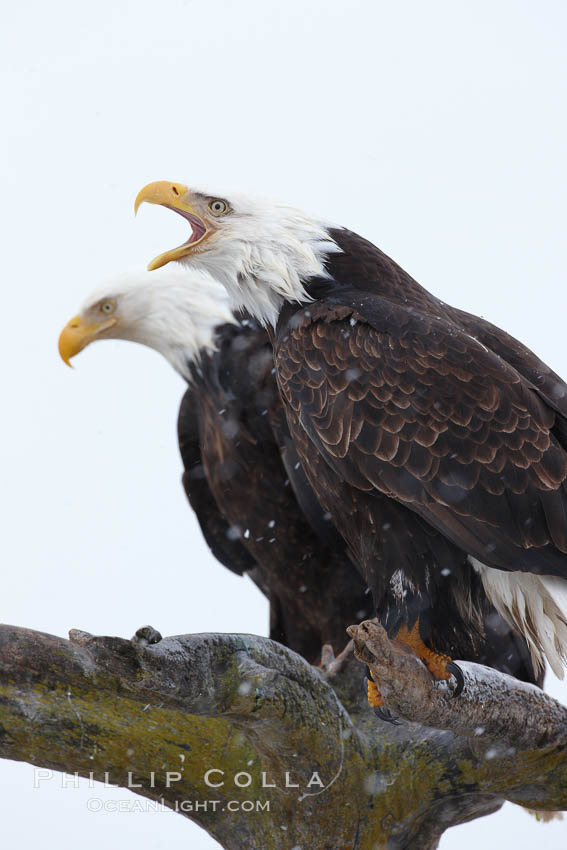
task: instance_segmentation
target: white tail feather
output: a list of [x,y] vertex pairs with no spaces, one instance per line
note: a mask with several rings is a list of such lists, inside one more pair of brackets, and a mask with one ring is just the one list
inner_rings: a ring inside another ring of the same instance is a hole
[[488,567],[471,557],[470,561],[481,577],[487,596],[498,611],[509,623],[517,628],[526,639],[534,665],[538,669],[542,667],[545,658],[556,675],[562,679],[564,675],[564,666],[567,662],[567,580],[553,576],[543,576],[522,572],[509,572]]

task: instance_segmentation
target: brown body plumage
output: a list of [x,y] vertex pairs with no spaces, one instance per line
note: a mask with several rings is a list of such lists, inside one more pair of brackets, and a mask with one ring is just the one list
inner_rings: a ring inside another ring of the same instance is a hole
[[[373,614],[372,600],[363,581],[349,560],[345,545],[313,496],[291,443],[275,379],[271,344],[265,331],[252,321],[241,326],[227,325],[218,331],[219,349],[213,354],[204,355],[184,396],[179,415],[179,442],[185,469],[182,482],[213,554],[232,571],[248,572],[270,600],[271,618],[270,636],[287,645],[314,663],[319,659],[323,643],[330,643],[337,654],[347,642],[346,626]],[[299,507],[298,496],[305,509]]]
[[[295,444],[291,441],[275,378],[273,358],[268,334],[250,319],[239,326],[225,326],[218,331],[219,347],[215,354],[205,355],[183,400],[179,418],[179,441],[185,468],[183,483],[213,554],[228,567],[241,573],[248,572],[271,601],[271,636],[313,661],[319,658],[322,643],[331,643],[336,653],[344,646],[346,626],[374,613],[372,599],[351,560],[360,556],[353,550],[350,556],[327,511],[320,506],[300,465]],[[485,600],[479,582],[471,567],[462,559],[449,562],[453,571],[437,594],[439,618],[439,646],[454,651],[457,657],[485,663],[530,682],[536,680],[525,643]],[[464,619],[447,615],[454,603],[453,590],[465,574],[469,586],[466,606],[476,599],[477,615],[473,629],[464,610]],[[392,540],[398,540],[402,552],[408,537],[407,513],[389,501],[392,522]],[[422,541],[425,558],[434,539],[443,540],[424,523]],[[335,524],[341,533],[353,515],[345,509]],[[370,547],[374,538],[371,528],[365,537]],[[360,499],[351,510],[362,510]],[[447,549],[447,559],[455,552]],[[446,636],[448,619],[452,624]],[[339,483],[337,497],[342,498]]]
[[[382,252],[353,233],[330,231],[343,252],[330,256],[326,264],[331,278],[308,281],[305,289],[316,301],[307,305],[285,305],[281,312],[274,343],[279,385],[286,405],[291,432],[312,485],[347,541],[375,595],[379,613],[394,634],[401,623],[411,625],[419,616],[423,635],[434,640],[438,649],[450,653],[463,617],[471,633],[482,594],[475,596],[475,566],[567,577],[567,446],[566,435],[567,389],[561,379],[524,346],[485,321],[445,305],[424,290]],[[449,589],[449,612],[439,601]]]

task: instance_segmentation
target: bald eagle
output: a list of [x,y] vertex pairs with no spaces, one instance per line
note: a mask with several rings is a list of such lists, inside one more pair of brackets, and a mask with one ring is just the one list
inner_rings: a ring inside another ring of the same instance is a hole
[[161,204],[183,215],[192,226],[189,241],[151,261],[150,270],[176,259],[185,268],[207,270],[226,286],[234,308],[243,308],[268,328],[273,344],[278,384],[290,431],[304,469],[321,504],[330,514],[372,591],[377,613],[389,633],[411,646],[440,679],[459,673],[445,655],[452,655],[460,629],[473,633],[481,617],[477,581],[499,612],[524,635],[538,669],[546,658],[557,675],[562,676],[567,647],[567,385],[528,348],[489,322],[440,302],[374,245],[356,234],[285,205],[236,195],[227,197],[162,181],[144,187],[135,201]]
[[[314,662],[319,660],[322,645],[329,642],[337,652],[347,643],[346,626],[372,613],[372,604],[363,581],[349,561],[344,544],[325,516],[309,487],[291,441],[276,385],[271,345],[265,330],[253,320],[238,321],[229,309],[225,289],[209,277],[168,271],[160,274],[134,271],[107,282],[88,297],[78,315],[70,320],[59,337],[59,352],[66,363],[94,340],[125,339],[157,349],[189,383],[178,416],[179,445],[184,466],[183,485],[209,547],[217,559],[236,574],[248,573],[270,601],[270,636]],[[529,680],[533,675],[522,648],[509,641],[508,669]]]

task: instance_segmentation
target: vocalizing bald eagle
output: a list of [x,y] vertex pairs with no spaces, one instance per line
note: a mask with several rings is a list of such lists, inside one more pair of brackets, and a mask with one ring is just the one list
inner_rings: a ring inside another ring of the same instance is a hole
[[[109,281],[88,297],[79,314],[71,319],[60,335],[59,350],[66,363],[93,341],[112,338],[134,341],[158,350],[190,384],[181,403],[178,422],[179,445],[184,466],[183,484],[206,541],[217,559],[236,574],[247,572],[270,601],[270,636],[314,662],[320,658],[322,644],[331,643],[337,653],[347,643],[346,626],[372,613],[372,604],[363,582],[350,563],[340,536],[331,527],[308,485],[290,439],[275,380],[272,348],[265,330],[252,320],[237,321],[228,307],[228,297],[223,287],[208,277],[168,271],[160,274],[135,271]],[[504,664],[528,680],[533,676],[524,649],[504,637]],[[502,651],[496,622],[494,641]]]
[[[190,268],[207,270],[226,286],[235,307],[242,307],[268,327],[273,341],[278,382],[291,433],[308,478],[321,504],[328,510],[373,592],[378,615],[389,631],[413,647],[438,677],[448,678],[456,668],[430,651],[445,652],[453,622],[462,621],[472,630],[478,617],[477,601],[471,593],[471,576],[477,573],[493,605],[523,633],[538,667],[546,656],[555,673],[562,677],[567,643],[567,385],[526,347],[490,323],[440,302],[380,250],[360,236],[280,204],[237,196],[224,197],[163,181],[143,188],[135,202],[159,203],[185,216],[193,234],[185,244],[154,259],[151,269],[175,260]],[[442,592],[448,577],[456,578],[448,605]]]

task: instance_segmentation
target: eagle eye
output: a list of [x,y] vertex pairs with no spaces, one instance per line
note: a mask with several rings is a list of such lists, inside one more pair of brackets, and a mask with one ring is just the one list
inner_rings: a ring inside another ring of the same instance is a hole
[[219,216],[223,215],[229,211],[229,206],[227,202],[221,199],[211,199],[208,204],[209,209],[215,216]]
[[115,301],[111,300],[106,300],[101,303],[100,307],[100,311],[105,314],[109,315],[114,312],[116,305]]

